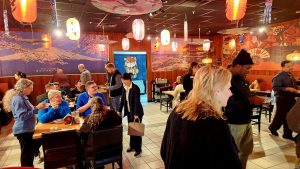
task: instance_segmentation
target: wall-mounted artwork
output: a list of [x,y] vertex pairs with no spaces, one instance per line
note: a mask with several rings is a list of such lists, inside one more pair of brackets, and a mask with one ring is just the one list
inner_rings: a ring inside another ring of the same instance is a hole
[[[153,39],[151,39],[152,61],[152,71],[165,71],[184,70],[188,69],[189,66],[191,62],[197,62],[201,63],[202,58],[203,58],[208,54],[203,51],[203,49],[202,44],[197,42],[200,39],[189,39],[188,42],[189,43],[185,42],[183,38],[177,38],[176,40],[172,39],[170,44],[166,46],[161,45],[159,40]],[[177,42],[177,51],[173,51],[172,48],[172,44],[173,40]],[[210,55],[215,55],[214,53],[214,49],[212,49],[210,53]]]
[[[50,36],[41,32],[34,33],[33,38],[31,32],[10,32],[10,36],[5,35],[4,32],[0,32],[0,76],[12,76],[17,71],[22,71],[29,75],[50,75],[57,68],[63,69],[66,74],[80,74],[76,66],[81,63],[85,64],[86,68],[93,73],[105,73],[104,66],[108,59],[109,52],[108,47],[101,49],[101,45],[95,43],[98,39],[102,38],[101,35],[87,34],[82,34],[79,41],[72,41],[65,37],[60,37],[58,38]],[[46,39],[48,41],[42,41]]]
[[[279,24],[266,27],[265,31],[261,32],[257,29],[253,34],[248,33],[240,36],[224,36],[223,41],[223,50],[222,65],[226,66],[232,63],[232,61],[237,54],[241,49],[246,49],[250,53],[252,58],[254,62],[253,70],[281,70],[280,63],[284,60],[288,59],[287,56],[295,51],[300,52],[300,19],[295,20]],[[300,71],[300,60],[296,61],[293,61],[294,65],[294,71]],[[233,37],[236,42],[236,48],[232,49],[230,47],[229,42]]]

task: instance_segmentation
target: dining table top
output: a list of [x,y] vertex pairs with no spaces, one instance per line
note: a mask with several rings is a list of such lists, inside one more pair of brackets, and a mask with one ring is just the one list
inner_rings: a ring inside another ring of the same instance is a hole
[[35,128],[35,131],[33,135],[33,139],[38,139],[42,138],[42,133],[47,133],[56,131],[73,130],[79,131],[80,128],[84,120],[83,118],[78,118],[78,123],[74,124],[64,124],[66,123],[62,120],[58,122],[56,122],[40,123],[39,121]]
[[167,91],[162,91],[163,94],[172,95],[173,97],[174,91],[175,90],[165,90]]

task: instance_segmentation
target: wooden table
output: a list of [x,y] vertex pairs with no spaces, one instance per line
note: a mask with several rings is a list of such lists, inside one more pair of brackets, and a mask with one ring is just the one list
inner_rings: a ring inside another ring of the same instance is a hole
[[253,91],[252,93],[255,95],[260,96],[271,97],[271,91]]
[[165,94],[173,96],[174,92],[175,91],[171,90],[169,91],[162,91],[163,94]]
[[60,122],[61,123],[56,123],[52,122],[46,123],[43,124],[39,122],[36,126],[35,129],[35,131],[33,135],[33,139],[38,139],[42,137],[42,133],[47,133],[51,132],[50,129],[54,128],[58,128],[54,131],[65,130],[70,130],[74,129],[78,131],[79,131],[80,128],[83,122],[83,120],[84,119],[80,118],[80,122],[79,124],[75,124],[69,125],[70,124],[65,124],[64,121]]

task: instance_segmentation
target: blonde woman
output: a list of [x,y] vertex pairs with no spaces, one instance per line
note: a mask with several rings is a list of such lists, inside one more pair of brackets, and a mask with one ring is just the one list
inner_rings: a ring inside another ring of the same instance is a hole
[[238,156],[236,147],[228,126],[223,118],[223,114],[220,108],[226,106],[228,98],[232,95],[230,90],[231,84],[231,74],[228,70],[223,68],[210,66],[208,65],[199,69],[195,75],[193,83],[193,88],[188,96],[188,98],[178,105],[169,116],[161,147],[161,155],[167,169],[205,168],[206,169],[241,169],[242,167]]
[[46,103],[39,103],[36,107],[32,105],[29,101],[27,96],[30,95],[33,90],[33,82],[30,80],[24,78],[20,78],[17,82],[14,89],[7,91],[3,99],[3,103],[4,109],[8,112],[12,111],[15,120],[13,128],[13,133],[19,141],[20,146],[21,150],[21,166],[33,167],[33,162],[35,147],[35,143],[32,138],[34,132],[36,120],[34,114],[38,113],[38,110],[46,107]]

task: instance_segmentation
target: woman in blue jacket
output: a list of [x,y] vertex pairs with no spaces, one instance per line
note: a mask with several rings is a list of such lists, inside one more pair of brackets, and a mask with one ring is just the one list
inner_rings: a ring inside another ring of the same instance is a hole
[[68,104],[65,100],[62,100],[61,92],[57,90],[50,90],[48,93],[48,99],[44,100],[43,103],[48,104],[50,104],[48,108],[44,109],[38,111],[38,118],[39,122],[44,123],[46,123],[57,119],[61,119],[71,112],[71,111]]
[[17,138],[19,142],[21,150],[21,166],[33,167],[34,151],[35,153],[36,143],[32,138],[35,128],[36,121],[35,116],[38,110],[42,109],[46,107],[46,103],[41,103],[34,107],[29,101],[27,96],[31,94],[33,90],[33,82],[30,80],[24,78],[20,78],[22,79],[18,80],[14,88],[6,92],[6,93],[3,99],[3,103],[4,109],[8,112],[12,111],[15,121],[13,127],[13,133]]

